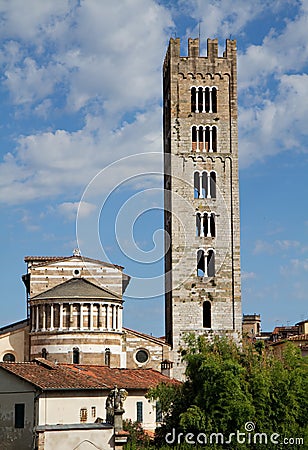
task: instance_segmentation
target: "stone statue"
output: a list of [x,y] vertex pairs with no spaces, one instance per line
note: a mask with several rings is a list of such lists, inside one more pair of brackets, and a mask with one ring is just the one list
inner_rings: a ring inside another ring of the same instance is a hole
[[106,422],[112,424],[114,424],[115,417],[115,413],[120,414],[118,413],[123,414],[124,411],[123,406],[125,400],[126,400],[128,393],[125,389],[118,389],[118,388],[116,384],[115,386],[110,392],[106,400]]

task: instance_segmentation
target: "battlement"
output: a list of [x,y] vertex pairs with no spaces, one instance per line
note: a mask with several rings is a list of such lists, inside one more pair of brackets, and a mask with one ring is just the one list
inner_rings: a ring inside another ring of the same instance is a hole
[[[222,57],[218,57],[218,39],[207,39],[207,56],[203,57],[209,60],[209,61],[213,61],[217,58],[236,59],[236,40],[227,39],[224,52]],[[187,58],[187,56],[180,56],[180,44],[181,46],[180,38],[171,38],[169,44],[169,48],[167,52],[166,59],[171,56],[174,58]],[[200,58],[200,45],[199,38],[188,38],[188,58]]]

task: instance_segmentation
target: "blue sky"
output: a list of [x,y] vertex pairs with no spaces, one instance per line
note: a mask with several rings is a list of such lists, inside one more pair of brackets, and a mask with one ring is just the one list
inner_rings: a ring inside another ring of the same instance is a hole
[[[308,276],[307,152],[308,132],[307,122],[308,112],[308,1],[282,0],[273,1],[217,0],[156,1],[152,0],[90,0],[80,1],[0,0],[0,7],[0,97],[0,150],[1,249],[2,253],[0,326],[25,318],[25,292],[20,278],[26,269],[23,259],[25,255],[70,255],[78,243],[84,255],[108,260],[124,266],[134,279],[126,298],[124,321],[126,326],[158,335],[164,334],[163,297],[141,299],[142,295],[161,290],[162,256],[162,223],[161,166],[158,154],[162,152],[161,101],[161,66],[170,37],[179,36],[182,43],[182,55],[187,54],[187,37],[197,37],[200,29],[202,52],[205,52],[207,37],[217,37],[222,50],[226,37],[238,40],[240,193],[241,199],[241,243],[243,313],[261,313],[263,330],[271,330],[276,325],[291,324],[307,318]],[[131,210],[137,212],[136,222],[130,216]]]

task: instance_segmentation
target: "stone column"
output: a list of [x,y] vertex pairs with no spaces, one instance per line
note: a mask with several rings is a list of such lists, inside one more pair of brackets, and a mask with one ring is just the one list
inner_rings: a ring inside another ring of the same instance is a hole
[[80,314],[80,330],[83,330],[84,329],[83,322],[83,308],[84,304],[82,303],[80,303],[79,316]]
[[211,237],[211,222],[210,224],[211,218],[211,214],[207,214],[207,226],[208,228],[207,233],[207,237]]
[[106,329],[108,330],[110,328],[109,323],[110,325],[109,314],[109,309],[110,309],[108,304],[106,304]]
[[101,330],[103,327],[103,306],[100,302],[98,305],[98,328]]
[[123,307],[121,306],[119,306],[119,312],[118,323],[118,327],[121,332],[122,329],[122,313]]
[[206,112],[205,107],[205,99],[206,101],[205,96],[206,92],[204,86],[202,91],[203,97],[203,107],[202,111],[203,113]]
[[52,303],[50,306],[50,330],[53,330],[54,328],[54,306]]
[[198,98],[199,94],[199,90],[196,86],[196,94],[195,101],[196,105],[195,112],[198,113],[199,113],[198,106],[199,105]]
[[93,304],[91,301],[90,306],[90,330],[93,330]]
[[39,305],[37,305],[36,308],[36,324],[35,328],[37,332],[39,329]]
[[209,88],[209,113],[210,113],[214,112],[212,110],[212,88]]
[[201,172],[199,172],[199,198],[204,198],[203,195],[203,186],[202,181],[203,173]]
[[207,198],[211,198],[211,188],[210,177],[210,173],[207,173]]
[[71,329],[73,325],[73,303],[70,303],[69,306],[69,329]]
[[45,331],[46,329],[46,305],[43,305],[41,306],[42,310],[42,330]]
[[62,330],[63,328],[63,305],[61,302],[59,310],[59,329]]

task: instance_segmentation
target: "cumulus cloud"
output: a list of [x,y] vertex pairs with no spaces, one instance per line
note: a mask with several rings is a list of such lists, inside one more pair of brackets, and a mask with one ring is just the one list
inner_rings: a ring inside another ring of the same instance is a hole
[[[111,130],[101,117],[87,115],[85,127],[72,133],[65,130],[58,130],[54,132],[43,132],[19,138],[15,154],[8,153],[0,167],[0,200],[5,203],[18,204],[22,202],[55,197],[61,194],[66,197],[80,195],[86,186],[97,173],[109,164],[126,156],[144,152],[153,152],[160,153],[162,144],[160,131],[161,117],[160,106],[153,110],[136,116],[132,123],[125,123],[116,130]],[[112,183],[112,179],[102,179],[101,189],[107,190]],[[129,160],[125,169],[120,176],[127,176],[129,172]],[[159,160],[153,166],[160,170]],[[143,166],[144,173],[152,168]],[[132,163],[134,168],[136,161]]]
[[308,108],[306,100],[308,93],[308,78],[306,72],[308,57],[308,14],[306,2],[302,2],[295,18],[287,21],[284,29],[279,33],[273,29],[265,37],[260,45],[250,45],[245,52],[239,55],[239,89],[241,105],[240,110],[240,157],[241,166],[244,167],[256,161],[263,161],[266,157],[274,155],[287,150],[308,151],[305,144],[308,134],[305,118],[308,113]]
[[[62,84],[61,88],[66,100],[66,109],[77,111],[94,101],[107,111],[121,113],[133,108],[143,108],[147,103],[160,96],[160,69],[169,29],[173,24],[170,14],[164,7],[151,0],[121,1],[121,8],[117,2],[102,2],[90,0],[79,5],[75,2],[42,2],[48,4],[44,8],[39,1],[32,0],[33,8],[29,7],[29,2],[18,10],[17,5],[6,2],[1,8],[4,25],[2,32],[10,42],[12,56],[9,60],[3,55],[2,62],[6,79],[5,84],[10,91],[16,104],[36,101],[55,92],[57,84]],[[22,12],[26,8],[25,20],[20,25],[16,12],[22,17]],[[36,11],[32,18],[27,11]],[[28,29],[32,32],[22,31]]]
[[71,221],[76,220],[78,210],[79,210],[79,214],[81,214],[83,218],[87,216],[93,212],[96,208],[96,207],[97,206],[87,202],[65,202],[58,205],[58,210],[62,216],[64,216],[66,219]]

